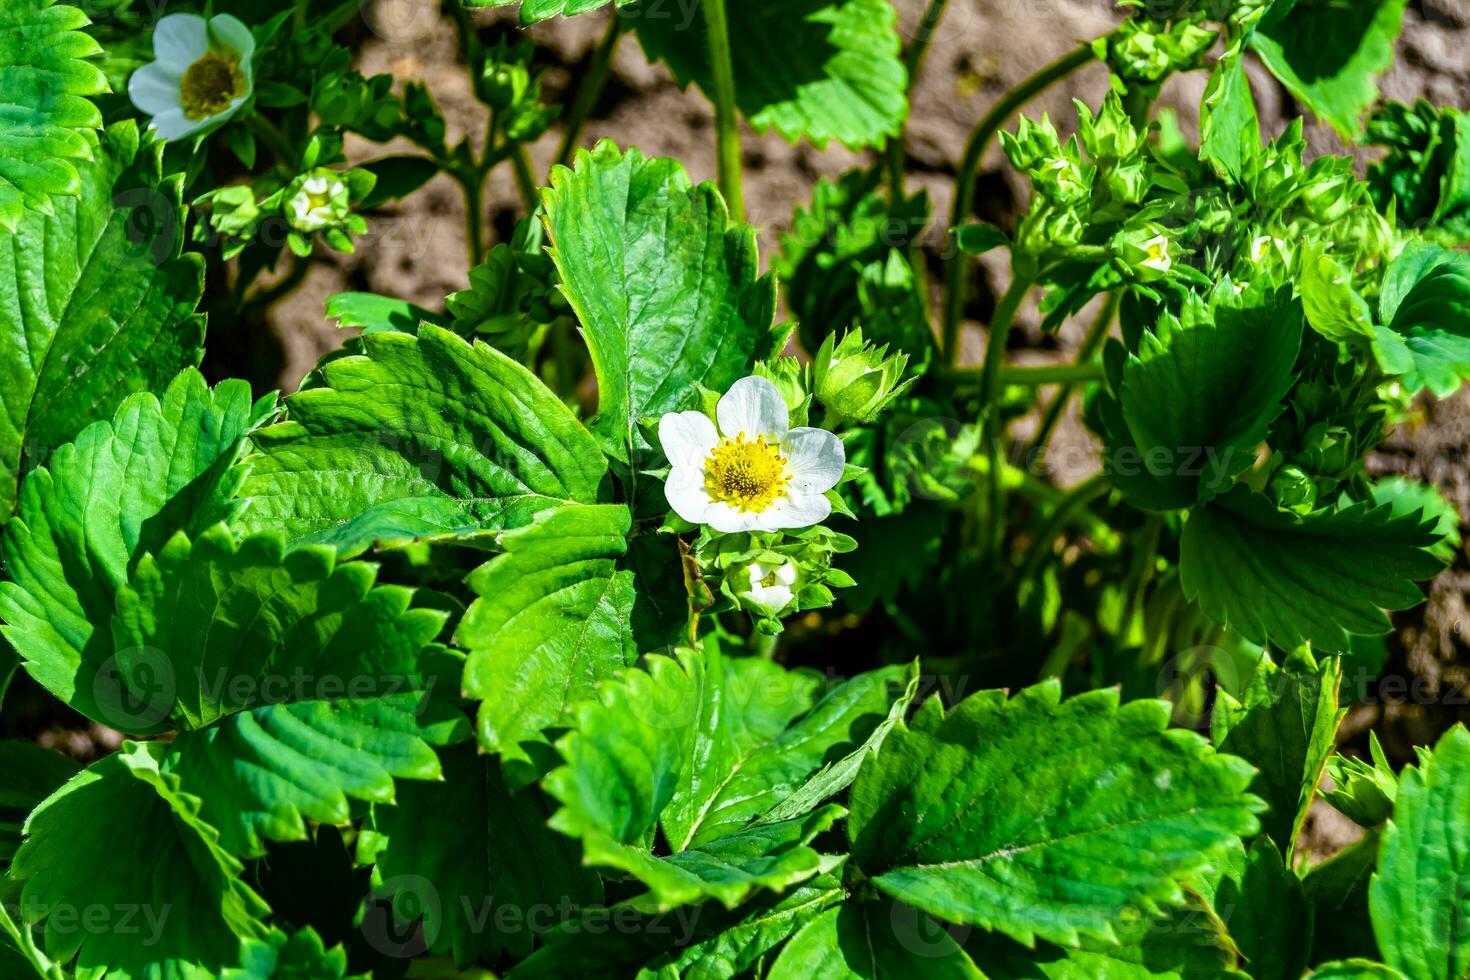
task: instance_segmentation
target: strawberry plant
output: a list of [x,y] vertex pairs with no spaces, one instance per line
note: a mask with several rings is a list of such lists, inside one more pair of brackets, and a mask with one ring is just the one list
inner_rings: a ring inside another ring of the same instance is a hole
[[[0,404],[0,695],[114,739],[97,758],[74,759],[23,737],[0,740],[0,975],[9,978],[635,977],[640,978],[1470,978],[1470,733],[1456,725],[1397,772],[1375,735],[1366,759],[1338,747],[1350,703],[1384,668],[1392,612],[1410,608],[1459,547],[1459,516],[1431,485],[1374,477],[1367,460],[1421,406],[1470,380],[1469,147],[1458,108],[1384,102],[1374,79],[1390,66],[1406,0],[1124,1],[1111,31],[1037,70],[975,123],[946,216],[906,186],[908,97],[947,11],[933,0],[906,40],[890,0],[520,1],[520,21],[601,16],[607,33],[565,101],[547,95],[536,44],[454,0],[444,6],[486,130],[455,137],[426,84],[359,73],[356,0],[169,5],[12,0],[0,12]],[[369,291],[335,294],[321,313],[355,329],[288,394],[266,391],[218,355],[330,252],[369,248],[379,208],[444,175],[464,194],[465,287],[432,308]],[[581,134],[627,37],[714,105],[718,182],[694,183],[680,162]],[[743,207],[741,128],[865,152],[863,167],[814,186],[775,251],[763,255]],[[1302,117],[1272,130],[1252,91],[1264,71],[1351,148],[1381,147],[1372,164],[1307,151]],[[976,174],[993,146],[1032,190],[1005,227],[975,217]],[[1064,120],[1028,114],[1035,95],[1094,62],[1110,80]],[[1043,332],[1085,321],[1069,360],[1018,364],[1011,351],[1034,306]],[[1074,410],[1101,447],[1084,477],[1064,480],[1053,444]],[[1309,810],[1328,806],[1362,833],[1324,861],[1305,832]],[[962,351],[986,256],[1002,283],[973,364]],[[486,220],[490,179],[504,169],[525,210],[504,240]],[[1162,86],[1181,72],[1206,78],[1196,121],[1159,109]],[[527,150],[547,136],[557,145],[549,172]]]

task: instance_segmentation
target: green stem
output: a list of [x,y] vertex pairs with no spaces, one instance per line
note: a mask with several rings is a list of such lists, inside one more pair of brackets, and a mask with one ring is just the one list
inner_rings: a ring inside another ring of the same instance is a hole
[[473,173],[456,175],[465,195],[467,245],[472,268],[480,265],[484,260],[486,252],[485,237],[483,227],[484,197],[484,173]]
[[263,310],[297,288],[305,279],[312,263],[311,259],[293,257],[293,264],[289,272],[277,282],[263,288],[243,301],[242,309]]
[[[1032,387],[1053,384],[1065,384],[1080,381],[1090,381],[1102,379],[1104,372],[1102,363],[1094,361],[1073,364],[1001,366],[998,382],[1001,386],[1011,385]],[[960,368],[945,372],[946,376],[956,381],[962,381],[981,378],[982,369]]]
[[559,164],[568,164],[580,138],[587,119],[601,94],[610,71],[613,55],[623,31],[623,19],[615,12],[605,36],[594,54],[592,62],[584,76],[565,123],[563,139],[554,160]]
[[950,224],[950,241],[942,338],[943,352],[947,364],[956,363],[960,322],[963,315],[966,259],[954,239],[954,230],[968,218],[973,208],[977,172],[985,152],[995,135],[1023,105],[1044,89],[1088,63],[1094,56],[1090,45],[1080,47],[1040,70],[1011,91],[984,116],[972,134],[959,169]]
[[703,7],[706,17],[710,58],[713,78],[713,97],[716,113],[718,168],[718,183],[733,220],[743,223],[745,215],[741,174],[741,150],[739,120],[735,98],[735,85],[725,0],[704,0]]
[[1034,582],[1048,556],[1057,537],[1078,512],[1107,490],[1108,482],[1105,476],[1099,472],[1072,489],[1056,504],[1046,522],[1031,543],[1022,567],[1020,580],[1024,589],[1028,583]]
[[[914,37],[905,54],[905,65],[908,90],[911,95],[935,32],[947,8],[948,0],[931,0],[918,26]],[[892,199],[898,202],[904,195],[905,161],[906,153],[905,144],[906,118],[898,132],[890,141],[887,148],[887,161]]]
[[1005,527],[1004,514],[1005,485],[1001,477],[1004,459],[1004,425],[996,405],[1001,368],[1014,318],[1032,282],[1031,276],[1016,272],[1010,285],[997,307],[992,321],[979,383],[979,396],[981,417],[986,435],[986,448],[990,469],[988,518],[991,523],[983,552],[984,558],[995,558],[1003,543]]
[[1146,591],[1153,578],[1156,564],[1155,560],[1162,529],[1163,519],[1160,514],[1150,514],[1146,519],[1133,566],[1130,570],[1132,584],[1125,612],[1125,619],[1120,627],[1119,636],[1125,641],[1133,635],[1132,625],[1141,618]]
[[753,646],[756,656],[762,659],[769,660],[773,659],[777,650],[779,638],[779,634],[769,634],[757,632],[753,638],[754,642]]
[[[1078,351],[1077,358],[1079,363],[1091,361],[1108,335],[1121,303],[1121,291],[1115,291],[1109,294]],[[1078,386],[1078,381],[1068,381],[1058,392],[1044,414],[1040,427],[1032,444],[1032,453],[1045,446]]]
[[9,937],[11,946],[23,956],[37,972],[41,976],[51,980],[64,980],[65,975],[60,966],[53,962],[36,946],[29,930],[21,923],[17,923],[6,906],[0,902],[0,931]]
[[517,185],[529,214],[534,212],[539,204],[538,185],[532,169],[528,152],[523,144],[516,143],[510,157],[515,174]]
[[249,115],[246,121],[249,128],[271,151],[281,165],[288,168],[294,168],[299,160],[298,152],[291,146],[290,142],[276,125],[257,110]]

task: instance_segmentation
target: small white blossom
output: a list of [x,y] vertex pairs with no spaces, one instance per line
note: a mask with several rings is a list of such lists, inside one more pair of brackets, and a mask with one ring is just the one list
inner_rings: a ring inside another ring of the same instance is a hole
[[329,171],[319,171],[306,177],[297,190],[286,203],[287,222],[291,227],[304,233],[310,233],[339,225],[350,211],[349,202],[349,189],[344,181]]
[[164,140],[172,141],[219,126],[237,111],[253,92],[253,71],[251,61],[256,44],[248,26],[227,13],[207,19],[194,14],[172,14],[159,19],[152,36],[156,60],[136,70],[129,78],[128,89],[131,101],[141,111],[151,116],[151,128]]
[[824,494],[841,480],[846,458],[841,441],[828,430],[810,427],[789,428],[789,409],[775,385],[764,377],[750,376],[737,381],[719,400],[716,411],[718,426],[701,412],[690,411],[665,414],[660,421],[659,439],[672,467],[664,489],[671,508],[687,522],[708,525],[719,532],[770,531],[814,525],[828,517],[832,506]]
[[790,559],[782,558],[778,562],[766,563],[753,561],[738,569],[735,587],[735,595],[742,606],[755,612],[770,616],[781,615],[792,603],[795,596],[794,589],[798,576],[798,569]]
[[1169,239],[1161,233],[1143,244],[1146,255],[1139,264],[1143,267],[1148,268],[1160,273],[1166,273],[1171,269],[1173,261],[1169,247]]

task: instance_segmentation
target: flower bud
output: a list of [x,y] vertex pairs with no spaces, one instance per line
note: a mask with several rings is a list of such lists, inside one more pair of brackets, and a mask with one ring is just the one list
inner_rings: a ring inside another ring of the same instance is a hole
[[838,344],[833,334],[826,338],[812,364],[813,390],[829,415],[828,421],[833,427],[847,423],[865,423],[870,421],[891,401],[912,384],[914,379],[902,381],[908,358],[906,354],[887,356],[887,345],[875,348],[864,343],[861,329],[852,329]]
[[1287,465],[1278,470],[1271,478],[1269,488],[1271,495],[1281,508],[1303,514],[1311,512],[1315,507],[1318,493],[1315,483],[1307,473],[1297,466]]
[[487,63],[481,83],[481,97],[493,109],[506,109],[519,102],[525,93],[530,81],[530,75],[525,66],[515,63]]
[[1131,228],[1127,228],[1115,235],[1110,244],[1118,269],[1138,282],[1146,283],[1157,281],[1165,277],[1171,270],[1178,251],[1177,246],[1163,228],[1156,224],[1150,222]]
[[259,227],[261,219],[260,211],[253,192],[248,185],[233,185],[219,189],[210,198],[210,226],[216,233],[230,238],[239,239],[252,237]]
[[295,230],[307,234],[344,225],[351,215],[350,192],[347,182],[335,171],[328,168],[317,168],[298,177],[291,185],[286,195],[285,214],[288,225]]
[[796,357],[779,357],[767,362],[761,362],[755,365],[754,373],[770,380],[780,393],[787,406],[788,410],[794,413],[803,410],[809,397],[807,369]]
[[1143,145],[1143,136],[1129,117],[1117,93],[1110,93],[1095,118],[1087,105],[1080,101],[1075,102],[1079,118],[1079,136],[1083,147],[1094,162],[1104,164],[1127,160],[1136,156]]
[[783,556],[777,556],[770,560],[754,560],[734,566],[730,572],[730,581],[737,603],[744,609],[758,616],[775,618],[794,605],[799,574],[796,564],[790,559]]

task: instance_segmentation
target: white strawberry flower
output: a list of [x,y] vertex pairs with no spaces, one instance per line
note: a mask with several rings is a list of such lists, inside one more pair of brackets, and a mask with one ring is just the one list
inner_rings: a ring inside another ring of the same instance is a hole
[[151,127],[163,140],[172,141],[213,128],[228,120],[250,96],[253,90],[253,71],[251,61],[256,44],[249,28],[237,18],[224,13],[207,19],[193,14],[171,14],[159,19],[153,33],[154,61],[133,72],[128,81],[129,98],[140,111],[151,116]]
[[828,430],[810,427],[789,428],[789,409],[775,385],[765,377],[751,376],[736,381],[720,399],[715,412],[718,425],[699,411],[668,413],[660,419],[659,439],[672,467],[664,491],[671,508],[687,522],[708,525],[718,532],[769,531],[815,525],[829,516],[832,506],[824,494],[838,483],[845,466],[845,453],[841,441]]
[[737,569],[735,575],[735,594],[742,607],[769,616],[778,616],[792,604],[795,595],[794,590],[798,577],[797,565],[786,557],[772,562],[752,561]]

